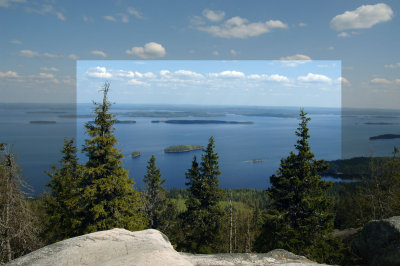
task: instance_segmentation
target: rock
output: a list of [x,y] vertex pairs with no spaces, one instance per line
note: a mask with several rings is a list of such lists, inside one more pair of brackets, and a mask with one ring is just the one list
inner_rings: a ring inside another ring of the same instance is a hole
[[319,265],[301,256],[299,256],[284,250],[274,250],[265,254],[229,254],[195,255],[176,252],[166,236],[157,230],[151,229],[141,231],[131,232],[124,229],[112,229],[114,230],[102,231],[72,238],[49,245],[17,259],[10,262],[6,265],[39,265],[43,266],[50,265],[94,265],[104,266],[109,265],[145,265],[153,266],[162,265],[223,265],[275,265],[279,264],[292,265]]
[[400,216],[396,216],[387,219],[371,221],[364,226],[357,238],[353,240],[351,247],[353,252],[364,259],[369,265],[400,265]]
[[65,265],[97,265],[101,266],[112,265],[187,265],[193,265],[175,251],[166,236],[158,231],[153,229],[133,232],[123,229],[113,229],[106,231],[102,231],[72,238],[49,245],[17,259],[12,261],[8,265],[40,265],[44,266]]
[[193,263],[193,265],[199,266],[224,265],[322,265],[317,263],[313,262],[302,256],[299,256],[285,250],[281,249],[277,249],[266,253],[231,253],[206,255],[200,254],[197,255],[185,253],[180,254],[187,260]]

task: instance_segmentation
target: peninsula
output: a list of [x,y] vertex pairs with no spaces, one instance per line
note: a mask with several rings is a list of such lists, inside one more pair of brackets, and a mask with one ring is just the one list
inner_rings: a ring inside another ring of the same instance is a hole
[[400,138],[400,135],[398,134],[382,134],[384,135],[380,135],[374,136],[369,138],[369,140],[373,140],[388,139],[393,139]]
[[203,148],[203,146],[199,145],[173,145],[175,146],[170,146],[164,149],[164,152],[167,153],[179,153],[192,151],[197,150],[202,150]]
[[153,120],[152,123],[159,123],[178,124],[254,124],[254,122],[250,121],[234,121],[214,120],[163,120],[165,121],[157,120]]

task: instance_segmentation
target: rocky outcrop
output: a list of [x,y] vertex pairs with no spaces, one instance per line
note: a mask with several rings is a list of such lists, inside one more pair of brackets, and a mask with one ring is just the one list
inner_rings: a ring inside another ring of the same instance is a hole
[[181,253],[183,257],[195,265],[200,266],[223,265],[290,265],[320,265],[320,264],[313,262],[302,256],[299,256],[285,250],[281,249],[277,249],[267,253],[263,253],[259,254],[253,253],[212,254],[213,255],[197,254],[197,255],[185,253]]
[[359,235],[352,243],[352,249],[354,253],[361,257],[370,265],[400,265],[400,215],[382,220],[371,221],[364,226]]
[[284,250],[275,250],[265,254],[230,254],[196,255],[176,252],[173,248],[167,237],[159,231],[151,229],[142,231],[132,232],[122,229],[114,229],[112,230],[97,232],[69,239],[47,246],[10,262],[6,265],[39,265],[43,266],[50,265],[97,265],[101,266],[110,265],[116,266],[121,265],[149,265],[153,266],[160,265],[273,265],[319,265],[301,256],[298,256]]

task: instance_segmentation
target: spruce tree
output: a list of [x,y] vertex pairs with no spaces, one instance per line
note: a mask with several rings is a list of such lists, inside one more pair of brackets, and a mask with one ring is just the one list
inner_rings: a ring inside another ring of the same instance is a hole
[[187,251],[198,253],[210,253],[226,251],[222,242],[225,213],[219,203],[223,199],[223,195],[222,191],[219,187],[219,182],[218,177],[220,174],[218,162],[218,155],[214,151],[215,147],[214,142],[214,138],[210,137],[208,146],[204,151],[200,167],[195,156],[192,162],[192,167],[187,171],[186,176],[190,194],[185,203],[187,208],[186,212],[182,214],[183,225],[186,235],[182,248]]
[[148,163],[147,169],[147,173],[144,178],[144,182],[146,185],[144,194],[145,212],[149,220],[149,226],[150,228],[162,230],[166,222],[165,218],[168,205],[166,194],[167,193],[166,189],[162,186],[165,181],[166,180],[161,178],[161,173],[160,169],[155,166],[156,159],[153,154]]
[[51,243],[82,234],[81,233],[81,219],[80,215],[82,210],[81,205],[81,193],[82,166],[78,163],[77,152],[74,139],[68,140],[64,138],[64,146],[62,150],[63,157],[60,161],[60,166],[59,170],[56,166],[52,166],[53,173],[47,172],[50,177],[50,181],[47,185],[50,189],[49,195],[45,197],[46,207],[46,211],[48,219],[46,227],[48,228],[45,233],[47,241]]
[[333,183],[323,181],[319,174],[327,168],[327,164],[322,160],[316,160],[310,148],[308,141],[310,136],[307,125],[310,119],[302,108],[300,111],[300,122],[296,132],[298,139],[295,147],[298,153],[290,152],[289,156],[281,160],[280,167],[276,175],[272,175],[270,178],[271,187],[267,190],[268,195],[273,201],[264,217],[264,223],[261,234],[256,242],[256,249],[261,252],[265,252],[277,248],[282,248],[300,255],[304,255],[312,259],[322,262],[327,262],[334,261],[339,257],[336,253],[338,248],[338,242],[332,237],[332,233],[334,224],[334,215],[332,211],[333,201],[326,193]]
[[85,213],[82,223],[84,233],[88,233],[103,230],[111,229],[116,227],[123,228],[130,230],[139,230],[144,228],[146,222],[140,210],[142,203],[139,193],[133,188],[134,182],[128,175],[128,171],[121,166],[123,155],[115,146],[117,144],[117,140],[113,134],[114,130],[113,126],[116,121],[114,115],[109,112],[111,105],[107,98],[110,84],[106,81],[102,89],[103,95],[103,101],[100,103],[95,103],[96,107],[94,112],[96,116],[94,123],[87,123],[85,127],[90,138],[86,140],[83,150],[88,155],[88,160],[85,165],[82,183],[83,188],[82,193]]
[[32,189],[25,183],[20,174],[20,170],[16,162],[14,154],[8,152],[6,144],[0,143],[0,237],[0,264],[4,263],[30,252],[40,247],[39,234],[39,230],[36,226],[37,218],[35,214],[30,209],[26,198],[27,192]]

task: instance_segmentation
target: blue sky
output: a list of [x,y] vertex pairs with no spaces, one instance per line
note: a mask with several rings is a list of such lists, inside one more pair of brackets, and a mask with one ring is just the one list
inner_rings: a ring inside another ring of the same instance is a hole
[[146,60],[150,59],[165,60],[272,60],[289,59],[342,61],[342,102],[344,106],[362,107],[399,108],[400,66],[399,1],[260,1],[151,1],[54,1],[0,0],[0,80],[1,102],[73,102],[76,96],[76,60]]

